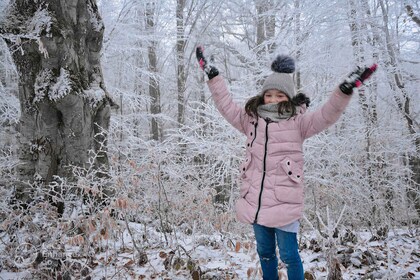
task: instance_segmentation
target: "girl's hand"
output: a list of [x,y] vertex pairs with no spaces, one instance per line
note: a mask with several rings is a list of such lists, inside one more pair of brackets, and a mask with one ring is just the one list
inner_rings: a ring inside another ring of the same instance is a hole
[[377,64],[373,64],[373,65],[369,67],[363,68],[358,67],[357,70],[353,71],[340,86],[340,90],[344,93],[348,95],[352,94],[353,90],[353,88],[362,86],[365,80],[366,80],[375,72],[377,68]]
[[196,49],[196,57],[199,63],[201,69],[205,71],[205,72],[208,76],[209,79],[211,79],[215,77],[219,74],[218,70],[213,66],[209,65],[206,60],[203,53],[204,49],[200,46],[199,45]]

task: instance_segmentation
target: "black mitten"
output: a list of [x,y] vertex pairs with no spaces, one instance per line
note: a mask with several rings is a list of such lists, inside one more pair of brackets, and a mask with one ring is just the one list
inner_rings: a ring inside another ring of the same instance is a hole
[[377,68],[377,64],[373,64],[371,67],[361,68],[359,67],[348,76],[343,83],[340,84],[340,90],[344,93],[348,95],[352,94],[353,90],[353,88],[361,86],[365,80],[366,80],[375,72]]
[[215,77],[219,74],[219,71],[215,67],[208,64],[204,56],[203,52],[203,48],[200,46],[196,48],[196,56],[199,63],[201,69],[205,71],[205,72],[208,76],[209,79],[211,79]]

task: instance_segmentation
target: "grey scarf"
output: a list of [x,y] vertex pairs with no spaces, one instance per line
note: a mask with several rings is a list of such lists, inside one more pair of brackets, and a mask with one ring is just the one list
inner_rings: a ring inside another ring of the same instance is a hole
[[269,119],[274,122],[279,122],[280,120],[289,119],[291,116],[291,112],[286,112],[280,115],[278,112],[278,103],[268,103],[270,104],[265,104],[258,106],[257,111],[259,116],[265,119]]

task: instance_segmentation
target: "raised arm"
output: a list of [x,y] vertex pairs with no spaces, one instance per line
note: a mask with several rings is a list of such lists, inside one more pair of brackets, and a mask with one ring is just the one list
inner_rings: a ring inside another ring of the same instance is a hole
[[251,117],[246,114],[245,109],[241,107],[233,101],[232,97],[228,89],[224,79],[220,76],[218,71],[215,67],[208,64],[204,56],[202,47],[197,47],[196,52],[197,59],[202,69],[208,75],[209,81],[207,82],[214,101],[218,110],[227,121],[233,126],[241,132],[245,134],[245,128],[248,121],[249,123]]
[[377,66],[376,63],[370,67],[364,68],[359,68],[350,74],[343,83],[333,91],[327,102],[317,110],[313,112],[307,113],[302,116],[301,127],[302,134],[305,139],[310,137],[324,130],[336,122],[343,113],[349,102],[354,88],[360,87],[376,70]]

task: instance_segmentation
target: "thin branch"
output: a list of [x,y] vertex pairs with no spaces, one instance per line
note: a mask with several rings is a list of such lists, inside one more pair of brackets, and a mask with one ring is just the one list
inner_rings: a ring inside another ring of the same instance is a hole
[[414,13],[413,8],[409,5],[404,6],[406,7],[407,13],[415,23],[419,26],[420,26],[420,18],[416,15]]

